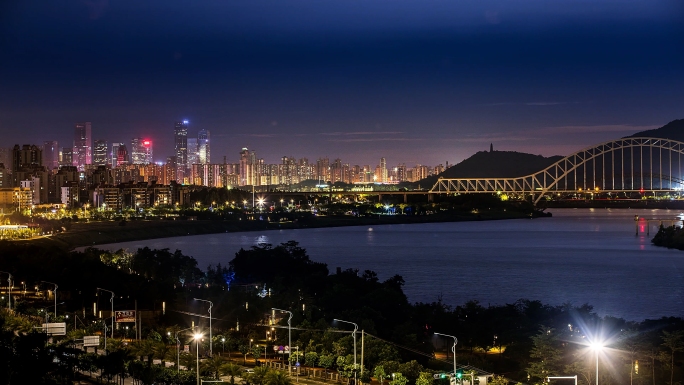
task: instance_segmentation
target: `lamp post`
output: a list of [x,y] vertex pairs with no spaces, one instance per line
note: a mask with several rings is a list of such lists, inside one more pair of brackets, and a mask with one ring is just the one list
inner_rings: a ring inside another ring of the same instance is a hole
[[358,325],[355,323],[338,319],[333,319],[335,320],[333,321],[346,323],[350,324],[354,326],[354,330],[352,333],[354,343],[353,348],[354,346],[354,384],[356,385],[357,383],[357,376],[356,372],[357,366],[356,342],[356,333],[358,329]]
[[179,372],[179,360],[180,344],[180,340],[178,339],[178,335],[180,332],[192,329],[195,329],[192,327],[184,329],[175,332],[175,338],[177,345],[177,372]]
[[274,308],[272,308],[272,311],[279,311],[284,312],[289,314],[289,317],[287,322],[288,324],[288,368],[289,374],[291,377],[292,373],[292,364],[290,359],[291,355],[291,321],[293,317],[293,313],[290,311]]
[[456,337],[455,336],[439,333],[435,333],[433,334],[438,335],[453,338],[454,341],[452,349],[453,353],[453,364],[454,376],[456,376],[457,367],[456,354],[456,346],[458,341]]
[[200,381],[199,362],[199,343],[202,337],[202,334],[198,333],[194,334],[194,338],[196,342],[196,363],[197,377],[196,375],[197,381],[197,385],[200,385]]
[[209,315],[210,331],[210,357],[213,357],[213,349],[212,328],[212,321],[211,310],[213,306],[213,302],[207,300],[196,298],[194,298],[195,300],[209,303],[209,307],[208,311]]
[[[12,282],[13,278],[12,274],[8,272],[0,271],[0,273],[3,273],[8,274],[8,310],[11,310],[11,294]],[[56,303],[56,298],[55,301]]]
[[53,294],[54,296],[54,301],[55,305],[54,309],[55,319],[57,316],[57,298],[56,294],[58,287],[58,285],[54,283],[46,281],[41,281],[41,282],[54,285],[54,290]]
[[599,385],[599,354],[603,347],[603,344],[599,342],[592,342],[590,346],[596,353],[596,381],[595,385]]
[[111,338],[113,338],[114,326],[114,315],[113,304],[114,296],[115,296],[114,292],[109,290],[100,288],[98,286],[97,290],[100,291],[105,291],[111,293],[111,299],[110,297],[111,307],[111,319],[112,317],[111,326]]
[[222,348],[222,354],[225,354],[225,337],[223,337],[222,340],[223,347]]

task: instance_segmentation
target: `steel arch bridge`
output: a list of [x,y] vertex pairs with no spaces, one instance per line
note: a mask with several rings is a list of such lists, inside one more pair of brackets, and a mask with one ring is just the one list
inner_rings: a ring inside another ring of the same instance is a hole
[[535,205],[548,193],[570,193],[598,191],[604,193],[624,193],[649,191],[668,192],[681,192],[684,186],[682,175],[682,155],[684,151],[684,142],[660,138],[634,137],[605,142],[576,152],[533,174],[512,178],[462,178],[454,179],[440,178],[431,189],[429,193],[440,194],[467,193],[515,193],[532,195]]

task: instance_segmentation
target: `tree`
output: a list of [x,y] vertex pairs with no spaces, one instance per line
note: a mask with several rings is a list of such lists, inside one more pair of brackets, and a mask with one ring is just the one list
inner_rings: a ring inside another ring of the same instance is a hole
[[315,351],[310,351],[305,354],[305,365],[312,367],[315,367],[318,361],[319,356],[318,355]]
[[255,364],[257,362],[263,349],[261,349],[261,347],[257,345],[253,345],[250,351],[250,354],[252,354],[255,360]]
[[237,365],[230,363],[226,364],[225,364],[221,367],[221,371],[222,375],[230,376],[230,380],[231,384],[234,384],[234,377],[239,376],[241,375],[242,371],[242,369]]
[[509,382],[505,377],[501,376],[494,375],[487,383],[491,385],[507,385],[510,383]]
[[207,371],[213,375],[216,380],[220,380],[220,372],[224,364],[223,360],[220,355],[216,355],[202,362],[202,367]]
[[387,379],[387,373],[386,373],[383,365],[379,365],[374,368],[373,373],[376,378],[380,383],[380,385],[383,385],[383,382],[386,377]]
[[411,382],[415,382],[419,376],[422,371],[424,370],[423,366],[419,364],[416,360],[413,360],[408,362],[400,364],[397,371],[401,373]]
[[265,377],[265,381],[264,385],[292,385],[291,377],[289,377],[287,373],[283,371],[272,370],[267,373]]
[[240,344],[238,347],[238,351],[242,354],[244,358],[243,360],[243,364],[246,364],[246,357],[247,355],[250,351],[249,346],[248,346],[244,344]]
[[392,385],[405,385],[408,383],[408,379],[401,374],[403,373],[393,373],[392,375],[392,379],[389,384]]
[[559,347],[559,342],[557,336],[552,328],[542,326],[538,334],[532,337],[533,347],[531,351],[530,356],[533,360],[527,370],[529,376],[531,381],[536,384],[542,384],[545,380],[547,376],[556,375],[561,370],[561,351]]
[[247,376],[250,383],[257,385],[265,385],[266,378],[267,374],[271,371],[269,368],[264,366],[265,367],[259,367],[255,368],[253,372]]
[[434,377],[432,373],[428,372],[420,372],[419,376],[418,377],[415,382],[416,385],[432,385],[434,380]]
[[678,330],[673,332],[663,331],[663,335],[662,337],[663,341],[662,346],[666,348],[670,351],[670,385],[674,385],[674,357],[676,352],[684,351],[684,330]]
[[153,354],[154,358],[160,359],[161,363],[161,366],[165,366],[165,361],[176,351],[170,346],[163,342],[159,342],[154,345],[153,350]]
[[332,367],[334,360],[334,356],[331,354],[322,354],[319,356],[318,365],[325,369],[325,374],[327,378],[327,370]]

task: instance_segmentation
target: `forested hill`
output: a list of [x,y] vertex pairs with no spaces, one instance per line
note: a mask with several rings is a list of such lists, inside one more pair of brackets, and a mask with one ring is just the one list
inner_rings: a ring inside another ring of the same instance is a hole
[[[444,171],[439,177],[448,178],[491,178],[518,177],[528,175],[541,170],[561,159],[563,156],[542,157],[544,156],[510,151],[481,151]],[[434,184],[438,177],[433,176],[420,181],[420,185]]]
[[679,119],[671,122],[662,127],[655,129],[643,131],[634,134],[627,137],[652,137],[670,139],[684,142],[684,119]]

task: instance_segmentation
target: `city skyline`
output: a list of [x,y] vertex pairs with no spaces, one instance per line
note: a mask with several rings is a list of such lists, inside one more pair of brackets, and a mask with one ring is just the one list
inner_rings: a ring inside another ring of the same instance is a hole
[[168,132],[175,121],[188,119],[191,131],[210,130],[215,160],[245,147],[258,148],[270,164],[288,153],[307,158],[342,157],[373,164],[378,155],[409,164],[456,163],[493,143],[496,149],[546,155],[565,155],[589,145],[627,135],[681,118],[683,68],[684,5],[674,0],[591,1],[470,1],[425,3],[406,0],[388,2],[379,0],[355,4],[339,1],[312,3],[306,0],[215,3],[153,0],[144,4],[127,0],[85,3],[67,0],[67,6],[29,0],[3,3],[0,47],[6,58],[0,65],[0,129],[8,143],[39,143],[55,139],[66,148],[75,122],[92,121],[93,139],[128,142],[133,137],[148,137],[154,140],[156,161],[163,161],[174,152],[174,140]]

